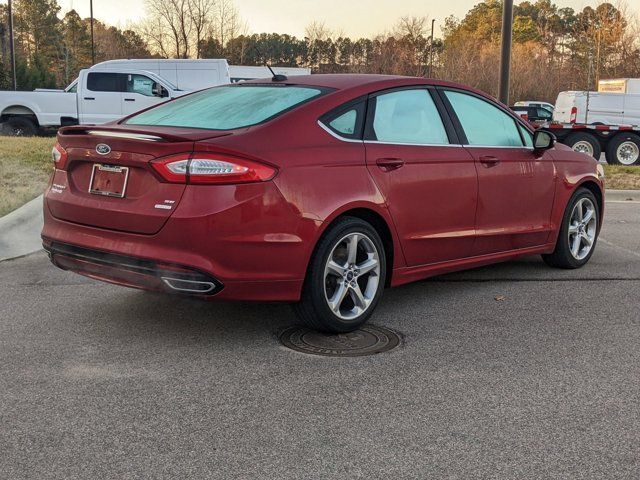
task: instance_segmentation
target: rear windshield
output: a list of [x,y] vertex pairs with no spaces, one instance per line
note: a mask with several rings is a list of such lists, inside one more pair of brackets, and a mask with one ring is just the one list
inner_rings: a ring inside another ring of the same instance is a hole
[[127,119],[125,123],[131,125],[151,125],[222,130],[230,130],[249,126],[264,122],[288,110],[323,94],[325,90],[321,88],[283,85],[231,85],[211,88],[171,101]]

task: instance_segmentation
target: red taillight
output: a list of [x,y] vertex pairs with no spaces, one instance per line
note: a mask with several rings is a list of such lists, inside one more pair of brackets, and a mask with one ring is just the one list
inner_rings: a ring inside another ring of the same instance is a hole
[[570,123],[576,123],[577,117],[577,107],[575,106],[571,108],[570,117]]
[[191,156],[187,154],[173,156],[151,162],[152,167],[165,180],[172,183],[207,184],[231,184],[268,181],[276,175],[276,169],[267,165],[249,160],[220,154],[210,154],[196,153]]
[[54,164],[54,168],[59,169],[64,169],[66,165],[67,161],[67,153],[65,149],[57,142],[52,149],[52,157]]

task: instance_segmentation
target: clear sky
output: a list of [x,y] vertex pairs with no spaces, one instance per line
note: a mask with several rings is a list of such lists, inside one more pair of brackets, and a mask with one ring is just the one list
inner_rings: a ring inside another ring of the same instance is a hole
[[[351,37],[370,36],[389,30],[397,19],[405,15],[422,16],[436,19],[436,36],[445,18],[450,15],[461,17],[480,0],[307,0],[235,0],[234,2],[242,17],[248,24],[250,32],[268,32],[287,33],[303,37],[305,26],[314,20],[323,21],[329,27]],[[94,0],[94,16],[110,24],[123,27],[144,17],[144,0]],[[64,12],[74,7],[82,17],[89,15],[89,0],[58,0]],[[556,0],[554,3],[561,7],[570,6],[577,10],[581,9],[585,6],[597,4],[597,0]],[[633,11],[640,12],[640,0],[630,0],[626,2]]]

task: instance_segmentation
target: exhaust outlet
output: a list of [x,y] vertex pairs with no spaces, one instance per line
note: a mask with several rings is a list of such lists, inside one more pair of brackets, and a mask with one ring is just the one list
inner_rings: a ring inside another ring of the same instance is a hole
[[199,281],[168,277],[161,277],[161,279],[170,289],[178,292],[195,293],[200,293],[200,294],[212,292],[216,287],[215,283],[204,281]]

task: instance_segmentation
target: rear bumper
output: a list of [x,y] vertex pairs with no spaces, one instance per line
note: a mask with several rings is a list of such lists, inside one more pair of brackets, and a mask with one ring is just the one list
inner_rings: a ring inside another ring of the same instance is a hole
[[115,284],[148,290],[195,295],[207,297],[218,293],[224,288],[223,284],[211,276],[190,268],[117,254],[84,248],[43,239],[43,247],[47,252],[52,263],[61,269],[73,271],[82,275]]
[[[274,186],[266,182],[246,193],[237,191],[231,196],[223,189],[188,188],[182,201],[164,227],[157,234],[145,235],[93,227],[58,219],[51,214],[45,194],[43,239],[45,248],[51,252],[53,263],[61,268],[104,281],[137,288],[177,293],[176,289],[167,284],[167,279],[203,281],[202,290],[208,283],[214,286],[208,291],[180,292],[210,300],[281,301],[291,302],[299,300],[308,262],[320,225],[302,216],[288,205]],[[214,199],[209,192],[223,192]],[[173,284],[183,287],[188,284]]]

